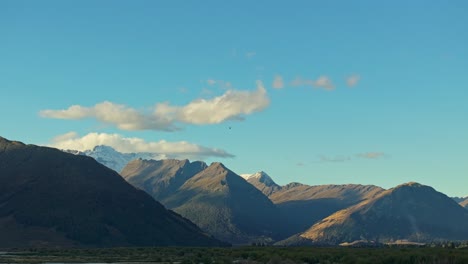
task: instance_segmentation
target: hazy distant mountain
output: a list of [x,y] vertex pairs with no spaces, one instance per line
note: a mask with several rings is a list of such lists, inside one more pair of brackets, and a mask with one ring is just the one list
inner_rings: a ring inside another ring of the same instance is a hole
[[451,197],[454,201],[460,204],[461,206],[466,208],[467,210],[468,208],[468,196],[466,197]]
[[154,246],[173,245],[210,246],[221,245],[221,243],[205,234],[190,221],[171,211],[167,210],[146,193],[131,186],[120,175],[98,163],[93,158],[65,153],[56,149],[35,146],[7,140],[0,137],[0,247],[72,246]]
[[198,161],[190,162],[187,160],[177,160],[173,159],[163,160],[147,160],[137,159],[128,163],[126,167],[122,170],[121,174],[128,182],[137,187],[144,190],[158,201],[160,201],[175,193],[185,182],[196,174],[207,168],[206,163]]
[[241,174],[240,176],[242,177],[259,190],[263,193],[268,196],[277,191],[281,189],[281,186],[280,186],[273,181],[273,180],[269,175],[262,171],[252,174]]
[[455,202],[460,203],[464,201],[464,200],[468,198],[462,197],[451,197]]
[[429,241],[434,239],[449,240],[468,240],[468,211],[459,206],[455,201],[445,195],[434,190],[433,188],[416,183],[408,183],[380,193],[375,197],[343,210],[337,212],[313,225],[310,229],[279,244],[288,245],[312,243],[320,243],[335,244],[360,240],[370,240],[383,242],[401,239],[407,239],[411,241]]
[[66,152],[71,153],[77,155],[83,155],[91,157],[95,159],[102,164],[118,172],[119,172],[132,160],[141,158],[142,159],[155,159],[159,158],[158,154],[141,152],[137,153],[123,153],[116,151],[113,147],[103,145],[95,146],[92,150],[81,151],[71,150],[63,150]]

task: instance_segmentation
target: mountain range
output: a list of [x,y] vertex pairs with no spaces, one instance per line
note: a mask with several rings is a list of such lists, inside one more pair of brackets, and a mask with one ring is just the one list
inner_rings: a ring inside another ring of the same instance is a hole
[[336,244],[348,241],[356,241],[361,240],[379,242],[390,242],[400,240],[408,240],[418,242],[425,242],[433,240],[464,240],[468,238],[468,212],[450,198],[428,186],[417,183],[407,183],[382,192],[370,199],[365,200],[358,204],[339,211],[321,220],[307,230],[284,241],[279,242],[280,245],[331,244]]
[[[107,146],[99,146],[89,151],[65,153],[55,149],[25,144],[0,138],[0,235],[0,247],[25,246],[159,246],[169,245],[212,246],[228,245],[220,240],[235,244],[261,243],[282,245],[337,244],[356,241],[377,242],[389,242],[403,239],[422,242],[436,240],[468,240],[468,210],[463,208],[468,202],[467,198],[450,198],[428,186],[415,183],[407,183],[388,190],[377,186],[356,184],[311,186],[299,183],[291,183],[283,186],[279,185],[265,172],[238,175],[217,161],[209,165],[201,161],[177,160],[150,160],[156,156],[150,153],[122,154]],[[121,171],[120,175],[114,170],[132,158]]]
[[[270,228],[258,228],[254,230],[264,230],[263,234],[259,233],[249,233],[245,227],[239,228],[238,222],[251,221],[250,214],[243,214],[231,209],[237,204],[241,204],[241,201],[233,200],[229,203],[218,201],[226,201],[222,199],[212,199],[222,188],[223,179],[217,179],[214,170],[204,172],[209,166],[202,162],[195,162],[172,160],[151,161],[142,159],[132,161],[123,170],[121,174],[129,182],[135,186],[144,190],[165,205],[193,221],[205,231],[232,243],[248,243],[254,241],[263,241],[270,242],[276,239],[295,237],[311,228],[316,223],[340,211],[376,198],[386,190],[378,186],[353,184],[312,186],[299,183],[292,183],[282,186],[278,185],[268,174],[262,171],[251,174],[241,174],[240,176],[257,189],[273,203],[273,207],[268,205],[270,217],[280,221],[272,221]],[[229,171],[231,175],[236,175],[235,179],[239,180],[238,175],[227,169],[224,165],[216,163],[212,166],[221,166],[221,170]],[[250,207],[243,207],[245,212],[248,208],[260,208],[260,206],[251,202]],[[229,185],[225,190],[225,194],[235,193]],[[200,173],[204,176],[200,179],[194,176]],[[462,206],[466,203],[464,198],[459,201]],[[222,195],[218,197],[230,198],[230,195]],[[200,210],[192,210],[188,208],[203,208]]]
[[160,201],[167,207],[196,223],[202,229],[218,238],[234,244],[244,244],[254,242],[268,243],[280,238],[280,228],[281,218],[274,204],[264,195],[252,185],[220,163],[213,163],[207,167],[205,163],[173,160],[156,161],[140,160],[133,160],[122,171],[122,177],[135,186],[144,190]]
[[0,137],[0,248],[9,247],[55,247],[96,246],[100,247],[119,246],[216,246],[227,245],[202,231],[190,221],[167,209],[143,191],[136,189],[124,180],[120,175],[89,157],[65,153],[56,149],[25,144]]
[[[238,175],[226,168],[223,164],[214,163],[207,167],[205,163],[172,160],[158,161],[136,160],[129,163],[122,172],[122,176],[137,187],[144,189],[154,197],[158,197],[163,204],[193,221],[205,231],[234,244],[263,241],[267,244],[279,239],[278,245],[333,244],[365,239],[378,239],[385,242],[404,239],[423,241],[435,239],[457,239],[468,238],[468,234],[464,231],[468,226],[465,216],[468,212],[451,199],[429,187],[415,183],[406,184],[387,190],[377,186],[352,184],[311,186],[299,183],[291,183],[284,186],[279,185],[265,172]],[[454,220],[446,221],[447,225],[441,219],[427,220],[431,214],[439,214]],[[376,219],[375,212],[387,213]],[[248,184],[256,188],[257,193],[248,188]],[[267,208],[259,215],[254,211]],[[410,225],[420,229],[408,229]],[[334,223],[331,227],[323,223]],[[196,163],[197,170],[191,170]],[[360,219],[355,216],[363,215]]]

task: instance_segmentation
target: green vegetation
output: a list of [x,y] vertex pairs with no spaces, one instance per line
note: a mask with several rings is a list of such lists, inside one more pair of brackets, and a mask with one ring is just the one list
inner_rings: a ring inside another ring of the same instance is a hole
[[148,262],[189,264],[190,263],[266,263],[270,264],[281,263],[363,263],[442,263],[468,263],[468,243],[459,244],[449,246],[441,245],[437,247],[397,247],[375,248],[335,248],[301,247],[286,248],[282,247],[258,247],[260,246],[225,248],[187,248],[175,247],[153,248],[123,248],[101,249],[32,249],[24,251],[13,250],[6,254],[0,254],[0,263],[18,263],[73,262],[77,263],[88,262]]

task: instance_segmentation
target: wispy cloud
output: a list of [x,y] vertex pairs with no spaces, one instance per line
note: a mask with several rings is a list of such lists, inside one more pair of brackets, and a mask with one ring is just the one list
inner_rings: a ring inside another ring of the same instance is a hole
[[305,166],[306,165],[302,162],[298,162],[296,165],[296,166],[301,167]]
[[335,162],[333,163],[340,162],[344,162],[352,160],[350,156],[342,156],[344,155],[336,156],[330,156],[320,155],[319,157],[319,161],[322,162]]
[[152,153],[164,158],[177,158],[181,159],[186,158],[202,160],[210,157],[227,158],[235,157],[233,155],[221,149],[207,147],[183,141],[175,142],[169,142],[162,140],[155,142],[148,142],[140,138],[133,137],[131,138],[117,134],[97,133],[90,133],[81,137],[74,131],[58,136],[51,140],[49,146],[61,149],[67,149],[83,151],[93,149],[95,146],[102,145],[110,146],[118,151],[123,153],[146,152]]
[[329,77],[325,76],[321,76],[314,80],[308,79],[304,79],[300,77],[296,77],[290,84],[292,86],[311,86],[313,87],[330,91],[335,89],[335,87],[332,81]]
[[209,79],[206,81],[208,85],[212,85],[211,86],[216,84],[216,80],[212,79]]
[[256,52],[255,51],[251,51],[246,53],[246,57],[249,59],[253,58],[256,54]]
[[382,152],[367,152],[363,153],[359,153],[355,155],[357,157],[367,159],[377,159],[382,158],[388,156],[384,153]]
[[321,155],[318,156],[318,162],[330,162],[334,163],[341,162],[345,162],[355,160],[359,158],[360,159],[364,159],[375,160],[383,158],[388,156],[386,153],[382,152],[365,152],[363,153],[359,153],[352,155],[337,155],[333,156]]
[[186,94],[190,91],[188,89],[184,87],[179,87],[181,88],[178,88],[179,93],[184,94]]
[[334,90],[335,88],[335,87],[332,82],[330,78],[326,76],[321,76],[314,82],[314,86],[319,87],[317,88],[322,88],[326,90]]
[[353,87],[357,85],[360,80],[360,76],[355,74],[354,75],[350,75],[352,76],[347,77],[346,82],[348,86],[349,87]]
[[231,82],[221,80],[209,79],[205,82],[209,85],[212,86],[216,85],[221,88],[224,89],[233,89],[233,86]]
[[228,90],[222,95],[209,99],[197,99],[184,106],[174,106],[167,102],[157,104],[148,111],[135,109],[128,106],[107,101],[88,107],[77,105],[73,105],[66,109],[60,110],[43,110],[39,112],[40,116],[47,118],[77,120],[87,118],[93,118],[105,124],[112,125],[123,130],[150,130],[171,131],[180,130],[178,123],[203,125],[206,124],[215,124],[224,122],[228,120],[243,120],[247,115],[264,110],[270,103],[265,87],[261,81],[257,81],[257,89],[252,91]]
[[276,75],[274,78],[272,85],[272,87],[276,89],[280,89],[284,88],[284,83],[283,79],[281,75]]

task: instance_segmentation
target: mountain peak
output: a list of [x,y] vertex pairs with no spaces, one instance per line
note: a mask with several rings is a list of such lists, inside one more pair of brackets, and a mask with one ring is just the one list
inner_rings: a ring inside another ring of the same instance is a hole
[[257,180],[262,183],[263,183],[267,186],[278,186],[274,181],[268,174],[263,171],[261,171],[252,175],[251,178],[259,179]]
[[271,178],[267,173],[263,171],[261,171],[251,174],[241,174],[240,176],[247,180],[251,179],[252,178],[260,179],[263,178],[267,178],[271,179]]
[[277,191],[282,188],[281,187],[273,181],[273,180],[267,173],[263,171],[260,171],[253,174],[243,174],[241,175],[244,179],[255,187],[266,195],[268,196],[272,194],[273,192]]
[[408,182],[397,186],[396,188],[405,186],[414,187],[425,187],[425,185],[423,185],[417,182]]
[[226,166],[223,163],[219,162],[212,162],[208,168],[206,169],[210,169],[211,167],[211,169],[222,170],[228,170]]
[[414,191],[418,190],[423,191],[423,190],[426,191],[434,190],[432,187],[415,182],[409,182],[407,183],[401,184],[389,190],[391,192],[401,192],[405,190],[410,191],[411,189],[411,192]]
[[257,178],[266,177],[270,178],[268,174],[263,171],[260,171],[255,173],[251,176]]
[[21,142],[17,141],[12,141],[2,137],[0,137],[0,146],[16,145],[20,146],[24,146],[25,144]]
[[95,146],[92,150],[94,152],[110,152],[112,153],[117,152],[113,147],[105,145],[99,145]]

